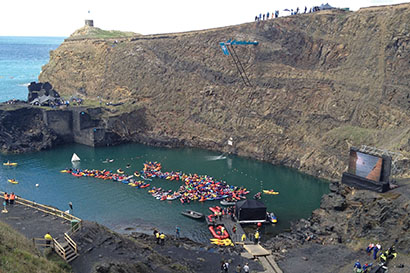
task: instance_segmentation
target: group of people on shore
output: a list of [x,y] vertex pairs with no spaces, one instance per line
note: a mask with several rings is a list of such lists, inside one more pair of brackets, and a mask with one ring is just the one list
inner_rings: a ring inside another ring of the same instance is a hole
[[15,200],[16,198],[16,196],[13,191],[11,194],[8,194],[6,191],[3,196],[4,201],[3,202],[3,208],[2,212],[5,213],[9,212],[7,210],[7,205],[14,205]]
[[[235,273],[242,273],[240,272],[249,273],[250,271],[249,265],[250,264],[246,263],[245,264],[243,267],[239,264],[237,265],[235,269]],[[228,261],[221,261],[221,273],[225,273],[229,271],[229,269],[230,265]]]
[[160,232],[156,229],[154,229],[153,233],[156,240],[156,243],[163,246],[165,243],[165,237],[166,237],[164,233],[162,232]]
[[[393,259],[397,256],[397,253],[394,245],[390,247],[390,248],[383,252],[380,250],[382,250],[382,246],[378,243],[376,244],[370,243],[366,249],[367,254],[372,256],[375,261],[379,259],[380,262],[379,267],[385,270],[380,272],[386,272],[389,261]],[[366,263],[362,265],[359,260],[357,260],[353,267],[354,272],[357,273],[364,273],[369,272],[370,269],[373,265],[373,263]]]

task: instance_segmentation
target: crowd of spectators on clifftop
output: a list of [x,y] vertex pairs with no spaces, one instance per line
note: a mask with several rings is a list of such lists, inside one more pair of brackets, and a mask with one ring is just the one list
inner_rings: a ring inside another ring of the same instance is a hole
[[326,9],[332,9],[334,8],[327,4],[325,5],[317,6],[311,7],[313,8],[308,9],[306,5],[303,10],[303,12],[298,6],[295,10],[293,9],[284,9],[281,13],[280,10],[276,10],[272,13],[268,12],[266,14],[262,13],[259,13],[261,14],[255,16],[255,21],[260,22],[258,21],[277,18],[281,16],[285,16],[310,13],[315,12]]

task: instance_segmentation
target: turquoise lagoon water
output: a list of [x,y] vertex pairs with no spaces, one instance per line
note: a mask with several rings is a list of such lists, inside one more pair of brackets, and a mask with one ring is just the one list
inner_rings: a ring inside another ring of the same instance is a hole
[[[249,198],[262,189],[273,189],[281,193],[277,195],[263,195],[262,200],[267,206],[268,211],[273,211],[280,220],[276,226],[265,226],[264,231],[265,235],[272,235],[288,229],[291,221],[310,216],[311,212],[318,207],[322,195],[328,192],[328,183],[288,168],[234,156],[222,156],[213,152],[188,148],[177,149],[159,148],[136,144],[129,144],[113,147],[94,148],[81,145],[68,145],[51,150],[19,155],[0,155],[0,161],[4,162],[8,160],[19,163],[17,167],[1,166],[0,171],[0,189],[8,192],[12,191],[26,199],[55,206],[62,210],[67,210],[69,201],[73,203],[74,214],[81,218],[98,222],[118,231],[125,232],[127,227],[132,227],[135,231],[150,232],[154,226],[167,233],[174,233],[176,224],[180,226],[182,235],[198,241],[206,241],[210,235],[205,222],[199,222],[183,216],[179,213],[186,208],[209,214],[209,206],[219,205],[219,201],[195,202],[184,204],[178,201],[160,201],[154,198],[148,193],[148,189],[137,189],[122,183],[88,177],[77,178],[69,174],[59,172],[64,168],[73,167],[70,161],[73,152],[77,153],[81,159],[78,168],[89,169],[105,169],[114,171],[121,167],[130,175],[135,171],[140,171],[145,161],[157,161],[161,163],[164,171],[178,171],[208,175],[233,185],[246,187],[250,191]],[[175,190],[183,183],[155,178],[151,182],[151,186]],[[17,185],[6,182],[10,177],[20,181]],[[103,163],[107,158],[114,159],[113,163]],[[128,164],[132,166],[126,170]]]

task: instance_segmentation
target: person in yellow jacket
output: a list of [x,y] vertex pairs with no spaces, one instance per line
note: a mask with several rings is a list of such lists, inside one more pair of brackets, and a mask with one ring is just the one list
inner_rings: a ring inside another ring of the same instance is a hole
[[241,240],[242,242],[246,240],[246,234],[244,234],[241,236]]
[[44,238],[46,241],[46,247],[50,247],[50,244],[53,238],[52,237],[49,232],[47,232],[44,237]]
[[156,243],[159,244],[160,242],[160,234],[161,233],[157,232],[155,234],[156,239]]
[[158,236],[160,237],[161,245],[164,245],[165,236],[164,233],[162,233]]
[[254,243],[257,244],[258,244],[260,236],[259,232],[257,229],[254,236]]

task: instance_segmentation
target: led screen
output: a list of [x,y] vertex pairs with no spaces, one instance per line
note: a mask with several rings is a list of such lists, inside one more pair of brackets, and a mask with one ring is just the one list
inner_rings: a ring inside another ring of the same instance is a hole
[[371,180],[379,182],[380,180],[383,158],[375,156],[360,152],[351,150],[349,160],[349,167],[348,172],[355,175]]

